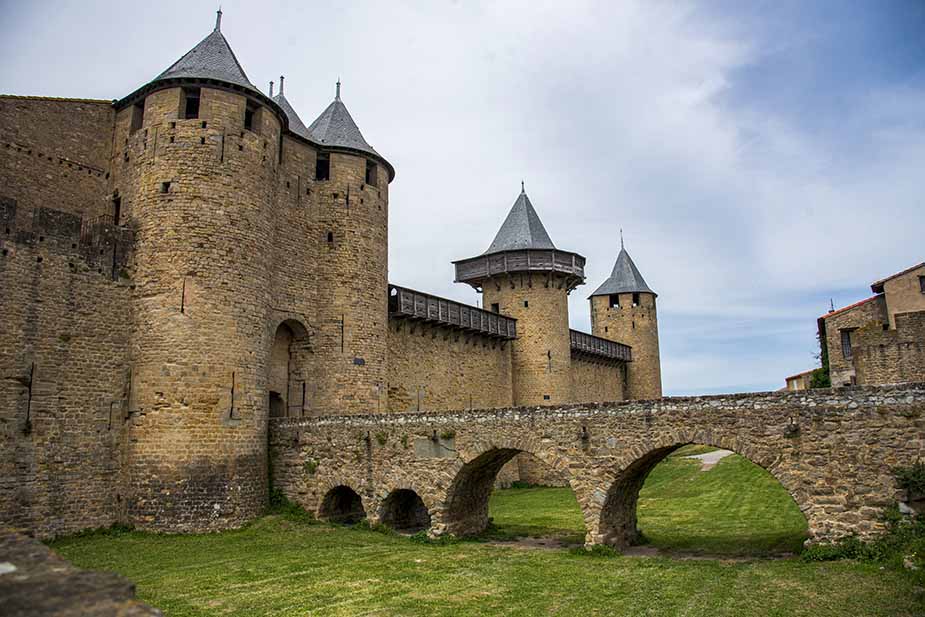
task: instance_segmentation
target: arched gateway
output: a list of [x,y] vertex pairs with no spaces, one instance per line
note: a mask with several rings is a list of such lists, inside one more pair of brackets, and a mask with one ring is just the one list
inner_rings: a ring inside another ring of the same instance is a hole
[[[675,449],[694,442],[732,450],[768,471],[787,490],[807,520],[810,541],[831,541],[850,534],[868,537],[882,531],[881,509],[905,498],[894,482],[892,468],[913,463],[925,450],[925,384],[913,385],[785,393],[763,393],[540,408],[523,408],[439,413],[324,417],[315,419],[273,418],[270,427],[275,485],[311,511],[322,512],[329,487],[348,483],[362,495],[372,522],[391,524],[413,522],[415,527],[428,527],[430,535],[477,533],[487,525],[487,500],[499,469],[519,452],[527,452],[566,476],[584,515],[587,544],[631,545],[636,536],[636,506],[640,487],[654,466]],[[310,473],[304,470],[304,460],[318,461]]]

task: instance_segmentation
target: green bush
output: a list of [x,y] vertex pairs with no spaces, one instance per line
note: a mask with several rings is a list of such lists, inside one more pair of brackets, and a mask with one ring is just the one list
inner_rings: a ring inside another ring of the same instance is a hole
[[894,469],[895,476],[900,487],[908,492],[911,497],[918,497],[925,496],[925,462],[920,460],[908,467],[898,467]]
[[408,537],[412,542],[420,544],[435,545],[450,545],[457,544],[461,541],[456,537],[452,535],[445,535],[434,538],[431,538],[426,531],[420,531]]
[[269,493],[269,501],[268,514],[277,515],[289,520],[294,521],[310,523],[315,522],[314,516],[299,505],[289,500],[282,491],[282,490],[276,487],[271,487]]

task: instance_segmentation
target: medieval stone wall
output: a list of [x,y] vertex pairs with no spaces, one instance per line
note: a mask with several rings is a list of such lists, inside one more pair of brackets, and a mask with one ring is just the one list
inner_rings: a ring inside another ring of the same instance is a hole
[[656,296],[648,293],[639,293],[639,304],[634,306],[632,293],[619,294],[619,307],[610,307],[609,296],[594,296],[590,299],[592,330],[592,335],[629,345],[632,349],[633,361],[626,366],[626,397],[630,399],[652,399],[661,397],[662,393],[656,302]]
[[80,215],[90,219],[110,213],[110,204],[106,196],[114,114],[111,101],[10,96],[3,94],[0,98],[0,188],[0,196],[16,199],[23,214],[41,206]]
[[893,467],[914,463],[925,447],[925,384],[915,385],[660,399],[648,401],[440,413],[380,414],[316,418],[311,420],[278,419],[271,422],[270,441],[274,484],[307,509],[317,511],[327,492],[338,486],[349,486],[361,496],[367,517],[378,522],[386,498],[397,489],[415,490],[429,510],[432,534],[478,532],[487,524],[488,495],[499,470],[517,454],[527,451],[558,472],[566,474],[585,517],[587,543],[627,544],[635,540],[637,494],[650,470],[673,450],[690,442],[731,449],[766,469],[791,495],[807,519],[811,541],[831,541],[851,533],[867,538],[882,531],[881,509],[906,497],[894,482]]
[[901,313],[894,315],[895,329],[885,330],[880,323],[872,323],[854,332],[853,358],[858,384],[869,385],[925,381],[925,311]]
[[573,355],[571,363],[571,402],[607,402],[624,400],[624,389],[626,365],[621,362],[617,362],[578,355]]
[[555,274],[515,274],[496,277],[484,283],[483,294],[484,307],[491,310],[496,303],[501,314],[517,319],[517,338],[512,347],[513,387],[513,399],[515,405],[551,405],[571,402],[571,359],[568,314],[568,296],[563,276]]
[[512,404],[511,342],[459,330],[402,319],[391,319],[388,334],[389,365],[388,380],[388,412],[443,411],[457,409],[508,407]]
[[0,452],[0,522],[30,530],[41,538],[114,524],[124,511],[123,453],[126,434],[126,400],[128,387],[131,283],[124,277],[130,233],[109,227],[82,228],[79,215],[45,209],[16,213],[18,205],[9,199],[0,204],[0,226],[9,231],[0,237],[0,317]]

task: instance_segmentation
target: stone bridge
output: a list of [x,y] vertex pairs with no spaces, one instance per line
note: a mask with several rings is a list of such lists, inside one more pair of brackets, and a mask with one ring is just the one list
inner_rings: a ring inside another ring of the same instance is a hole
[[432,535],[477,533],[488,524],[488,500],[497,473],[516,453],[527,452],[566,475],[583,513],[587,545],[602,543],[622,547],[632,543],[636,535],[636,502],[647,473],[672,451],[690,442],[730,449],[764,468],[784,486],[806,517],[811,542],[831,541],[852,533],[866,538],[883,529],[878,516],[884,507],[906,498],[895,483],[892,467],[911,464],[925,452],[925,384],[914,385],[661,399],[618,403],[426,413],[272,419],[269,431],[271,464],[274,486],[321,518],[347,519],[366,515],[369,520],[400,528],[424,528]]

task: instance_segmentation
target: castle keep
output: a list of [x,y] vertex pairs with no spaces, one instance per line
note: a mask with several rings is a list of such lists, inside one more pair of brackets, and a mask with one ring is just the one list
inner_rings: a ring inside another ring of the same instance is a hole
[[583,256],[555,246],[523,189],[486,252],[455,262],[455,279],[482,292],[484,309],[448,300],[387,281],[389,186],[396,171],[365,139],[341,99],[339,82],[334,100],[309,126],[286,98],[283,79],[266,94],[253,86],[221,32],[220,12],[213,32],[161,74],[118,101],[0,96],[0,437],[0,520],[47,536],[123,522],[154,530],[199,531],[234,527],[258,515],[267,501],[269,420],[497,408],[661,397],[656,298],[624,248],[620,250],[612,274],[590,297],[592,334],[570,330],[567,297],[585,281]]

